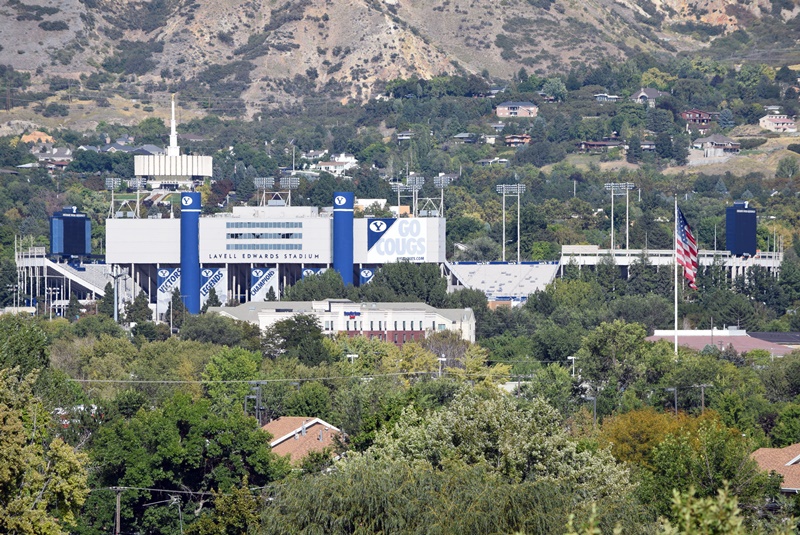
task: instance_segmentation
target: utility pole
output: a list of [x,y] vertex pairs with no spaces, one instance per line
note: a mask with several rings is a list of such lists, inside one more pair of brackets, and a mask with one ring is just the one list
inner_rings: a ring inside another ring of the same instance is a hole
[[120,535],[121,531],[121,519],[120,515],[121,507],[121,494],[125,487],[111,487],[110,489],[116,493],[116,503],[115,524],[115,528],[114,535]]
[[119,271],[118,267],[115,263],[112,267],[112,271],[108,274],[114,281],[114,322],[117,323],[119,322],[119,312],[118,289],[118,279],[126,274]]

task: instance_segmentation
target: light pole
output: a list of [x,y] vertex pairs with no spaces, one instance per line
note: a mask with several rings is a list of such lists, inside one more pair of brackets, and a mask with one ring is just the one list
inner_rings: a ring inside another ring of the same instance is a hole
[[709,388],[713,387],[713,384],[698,384],[700,385],[695,385],[693,386],[701,389],[701,414],[704,413],[705,404],[704,399],[704,394],[705,388]]
[[520,230],[520,204],[521,196],[526,190],[526,184],[502,184],[496,186],[496,191],[503,195],[502,208],[503,234],[502,261],[506,262],[506,195],[515,195],[517,198],[517,263],[521,261],[520,246],[521,241]]
[[572,361],[572,376],[574,379],[575,375],[575,362],[577,358],[576,356],[568,356],[567,359]]
[[438,358],[439,366],[439,368],[438,377],[441,378],[443,369],[443,365],[446,361],[446,358],[443,353],[442,356]]
[[626,251],[629,247],[629,197],[628,192],[635,187],[635,184],[629,182],[623,183],[612,182],[604,184],[604,188],[611,192],[611,250],[613,255],[614,247],[614,232],[615,228],[614,223],[614,197],[617,195],[622,195],[625,191],[626,201]]
[[586,396],[585,399],[593,402],[593,425],[596,430],[597,424],[597,401],[596,396]]
[[673,392],[674,396],[674,413],[677,418],[678,405],[677,404],[677,387],[669,387],[664,390],[668,392]]
[[350,364],[352,365],[354,364],[354,360],[360,356],[357,354],[346,354],[346,358],[350,360]]

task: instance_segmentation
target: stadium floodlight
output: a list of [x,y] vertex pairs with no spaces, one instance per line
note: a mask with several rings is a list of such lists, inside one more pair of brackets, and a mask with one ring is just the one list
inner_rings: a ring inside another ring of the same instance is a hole
[[434,185],[440,189],[440,211],[441,217],[444,217],[444,189],[450,185],[450,184],[456,177],[452,175],[441,174],[434,178]]
[[284,176],[280,178],[280,184],[281,188],[286,189],[298,189],[300,181],[300,177],[296,176]]
[[275,177],[256,177],[252,180],[254,180],[255,188],[264,190],[273,188],[275,184]]
[[621,183],[611,182],[604,184],[604,188],[611,193],[611,250],[613,255],[614,245],[614,236],[615,232],[614,219],[614,197],[617,195],[626,195],[626,252],[629,248],[629,191],[635,188],[635,184],[630,182]]
[[503,229],[502,261],[506,262],[506,195],[515,195],[517,199],[517,263],[521,262],[520,244],[521,240],[520,231],[520,202],[521,196],[526,190],[526,184],[515,183],[517,184],[501,184],[496,186],[496,191],[503,195],[503,211],[502,215]]
[[407,186],[401,182],[391,182],[391,189],[397,193],[397,213],[399,217],[400,205],[401,193],[408,190]]

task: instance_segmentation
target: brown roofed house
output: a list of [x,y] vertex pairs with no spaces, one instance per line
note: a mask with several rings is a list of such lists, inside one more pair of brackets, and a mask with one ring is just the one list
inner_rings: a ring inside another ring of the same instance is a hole
[[321,452],[326,448],[334,449],[335,443],[335,437],[342,434],[339,429],[319,418],[285,416],[272,420],[261,428],[270,433],[273,437],[270,443],[273,452],[281,456],[289,455],[291,463],[296,464],[300,462],[311,452]]
[[781,487],[781,492],[795,494],[800,492],[800,442],[783,448],[760,448],[751,454],[752,457],[758,464],[761,470],[770,472],[774,471],[783,476],[783,480]]

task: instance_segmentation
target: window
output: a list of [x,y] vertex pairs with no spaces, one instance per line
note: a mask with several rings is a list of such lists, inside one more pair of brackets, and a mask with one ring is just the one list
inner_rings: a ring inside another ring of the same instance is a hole
[[414,321],[412,320],[410,324],[410,330],[414,331]]
[[370,331],[373,331],[374,330],[374,326],[373,323],[374,323],[371,319],[370,321]]
[[395,331],[398,330],[398,322],[396,321],[394,321],[394,329]]
[[394,342],[397,343],[398,341],[398,336],[395,332],[394,337]]
[[349,331],[350,331],[350,321],[348,321],[350,320],[346,321],[346,330]]
[[402,323],[402,330],[405,331],[406,329],[406,323],[404,320]]

